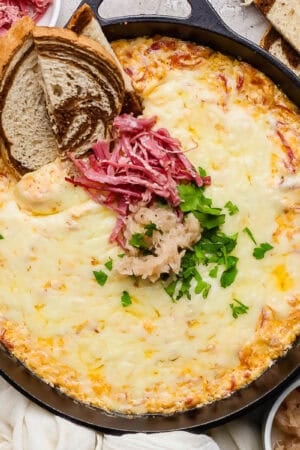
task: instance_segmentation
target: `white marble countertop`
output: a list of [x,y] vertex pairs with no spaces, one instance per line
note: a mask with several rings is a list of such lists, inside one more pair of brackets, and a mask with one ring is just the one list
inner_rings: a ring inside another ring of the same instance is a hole
[[[258,12],[254,6],[245,7],[241,5],[242,0],[209,0],[213,6],[223,19],[226,24],[238,33],[255,42],[259,41],[266,27],[266,22],[262,15]],[[181,16],[186,16],[189,11],[189,6],[187,0],[104,0],[101,6],[101,10],[103,17],[116,17],[128,15],[153,14]],[[62,1],[62,8],[58,23],[59,26],[63,26],[67,21],[81,0],[70,0],[66,1]]]

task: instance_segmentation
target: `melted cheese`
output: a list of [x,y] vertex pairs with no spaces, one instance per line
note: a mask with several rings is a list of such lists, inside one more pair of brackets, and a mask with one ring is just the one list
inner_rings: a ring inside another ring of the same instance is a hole
[[[5,177],[1,181],[5,189],[0,190],[0,231],[4,238],[1,242],[1,273],[0,329],[3,342],[33,370],[48,382],[57,385],[66,393],[78,399],[109,410],[138,413],[181,410],[223,397],[257,377],[278,356],[286,350],[299,331],[299,323],[300,279],[299,274],[300,252],[299,214],[293,210],[295,198],[291,196],[289,203],[292,209],[286,210],[287,189],[282,184],[282,177],[295,177],[285,169],[286,154],[281,141],[273,138],[277,116],[273,109],[251,102],[241,102],[238,93],[227,94],[217,83],[210,68],[203,63],[191,68],[170,68],[156,79],[143,80],[144,115],[158,117],[158,125],[168,128],[171,134],[180,139],[188,157],[195,165],[204,167],[213,179],[206,191],[216,206],[222,207],[230,200],[239,207],[239,214],[227,216],[224,231],[230,234],[239,233],[238,244],[234,254],[239,258],[238,275],[235,282],[226,289],[220,287],[219,279],[210,279],[208,273],[212,266],[200,267],[203,278],[213,285],[207,299],[195,294],[190,301],[183,299],[174,305],[159,283],[138,282],[108,271],[108,282],[101,288],[93,276],[93,270],[104,270],[104,264],[109,258],[116,259],[120,249],[109,243],[108,239],[115,222],[114,213],[90,200],[82,190],[64,181],[64,173],[58,161],[24,177],[16,186],[8,189]],[[270,242],[275,248],[262,260],[256,260],[252,255],[254,245],[243,231],[248,226],[258,242]],[[249,307],[248,313],[234,319],[229,305],[236,297]],[[120,43],[120,58],[124,47],[140,56],[140,39],[131,43]],[[121,294],[126,290],[131,294],[133,304],[125,308],[121,304]],[[215,67],[233,64],[229,60],[213,55]],[[227,75],[230,87],[237,77]],[[290,121],[292,130],[295,119],[292,111]],[[244,66],[234,64],[240,74]],[[151,42],[143,40],[144,50]],[[131,62],[133,73],[138,63]],[[289,103],[282,98],[282,102],[288,109]]]

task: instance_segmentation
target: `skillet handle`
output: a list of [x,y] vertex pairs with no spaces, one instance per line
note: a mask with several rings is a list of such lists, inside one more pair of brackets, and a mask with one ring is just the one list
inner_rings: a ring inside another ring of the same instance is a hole
[[228,27],[208,0],[188,0],[191,6],[191,16],[186,19],[185,18],[185,22],[191,25],[195,25],[208,30],[219,33],[223,34],[231,38],[236,36],[233,30]]
[[[233,39],[236,35],[223,21],[208,0],[188,0],[191,7],[191,13],[189,17],[185,18],[179,18],[167,16],[151,15],[126,16],[121,18],[124,22],[151,20],[156,21],[169,21],[198,26],[204,29],[222,34]],[[108,19],[100,16],[99,9],[104,0],[83,0],[81,4],[87,3],[92,9],[101,25],[107,25],[121,22],[120,17]]]

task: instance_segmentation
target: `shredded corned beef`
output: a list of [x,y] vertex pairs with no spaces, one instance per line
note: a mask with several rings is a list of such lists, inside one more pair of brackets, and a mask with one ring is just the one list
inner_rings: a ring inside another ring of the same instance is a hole
[[5,33],[11,26],[15,22],[22,17],[28,15],[32,17],[36,22],[40,19],[48,8],[51,3],[52,5],[52,0],[0,0],[0,35]]
[[118,213],[116,225],[110,237],[110,241],[115,241],[124,246],[124,220],[136,205],[140,204],[144,206],[153,202],[159,197],[165,199],[169,205],[175,208],[179,206],[180,200],[177,188],[178,183],[194,181],[198,186],[210,184],[210,177],[200,177],[197,172],[182,151],[180,141],[171,137],[166,129],[153,129],[157,118],[136,118],[130,115],[120,115],[113,121],[113,142],[99,141],[92,147],[93,154],[84,159],[75,159],[71,154],[70,157],[77,169],[79,174],[68,181],[86,188],[94,200],[110,208]]

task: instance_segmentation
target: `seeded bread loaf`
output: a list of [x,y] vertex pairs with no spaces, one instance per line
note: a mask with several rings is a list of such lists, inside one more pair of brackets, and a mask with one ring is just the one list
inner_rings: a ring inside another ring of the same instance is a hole
[[25,173],[36,169],[54,160],[58,155],[57,144],[51,128],[47,113],[44,95],[39,79],[39,70],[32,37],[32,32],[35,25],[31,18],[25,17],[15,24],[5,36],[0,39],[0,144],[2,157],[17,178]]
[[56,28],[36,27],[33,32],[34,42],[36,47],[41,74],[41,82],[43,86],[49,116],[61,153],[71,152],[77,156],[82,154],[91,147],[91,144],[106,136],[113,119],[121,110],[124,97],[124,83],[120,71],[111,55],[100,45],[96,42],[83,36],[79,36],[69,30]]
[[103,32],[101,27],[92,10],[87,4],[83,4],[74,14],[69,21],[68,28],[76,33],[76,34],[85,36],[90,38],[102,45],[113,57],[121,72],[123,77],[125,88],[125,95],[122,112],[131,113],[138,115],[142,113],[141,101],[132,86],[130,78],[123,69],[111,46]]

